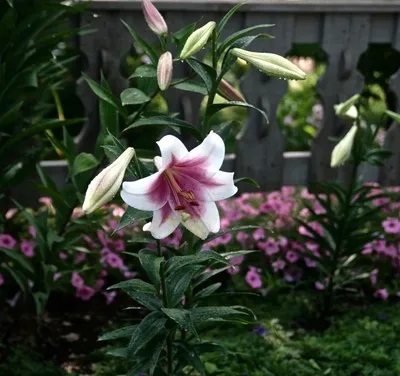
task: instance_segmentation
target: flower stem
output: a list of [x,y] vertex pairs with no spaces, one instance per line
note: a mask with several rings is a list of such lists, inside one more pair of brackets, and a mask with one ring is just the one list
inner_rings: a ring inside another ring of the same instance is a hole
[[[167,376],[172,376],[172,368],[173,364],[172,359],[172,333],[170,333],[167,338]],[[164,307],[168,309],[168,301],[166,293],[165,277],[164,268],[164,264],[162,263],[161,262],[160,269],[161,292],[161,293],[163,301]],[[161,244],[160,240],[156,240],[157,248],[157,253],[159,257],[163,257],[161,249]]]

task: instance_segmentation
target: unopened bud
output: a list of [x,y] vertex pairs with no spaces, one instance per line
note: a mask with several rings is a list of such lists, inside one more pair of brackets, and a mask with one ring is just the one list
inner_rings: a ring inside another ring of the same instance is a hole
[[358,112],[356,107],[355,104],[361,96],[358,94],[356,94],[344,102],[334,106],[334,108],[336,115],[340,116],[354,120],[358,117]]
[[218,88],[218,93],[226,99],[230,101],[235,101],[246,102],[246,101],[242,94],[225,80],[223,79],[222,79]]
[[357,132],[357,126],[353,125],[352,127],[339,143],[335,147],[332,152],[331,157],[331,167],[337,167],[343,164],[350,158],[354,142],[355,137]]
[[182,50],[180,55],[180,59],[183,60],[188,58],[196,53],[202,49],[207,43],[210,37],[216,26],[215,22],[211,21],[199,29],[195,31],[190,35],[185,44]]
[[148,25],[153,32],[159,35],[164,35],[168,33],[168,28],[166,23],[164,19],[160,13],[150,0],[142,0],[142,7],[145,18]]
[[306,78],[306,74],[299,68],[289,60],[279,55],[270,53],[263,53],[253,52],[237,48],[235,48],[230,51],[235,56],[241,58],[261,71],[269,75],[284,79],[295,80],[303,80]]
[[161,90],[164,91],[168,88],[172,80],[173,66],[172,56],[170,52],[166,52],[160,56],[157,67],[157,75],[158,85]]
[[92,180],[87,189],[84,202],[82,208],[83,212],[88,214],[99,208],[109,202],[113,198],[120,188],[124,177],[125,171],[134,155],[136,151],[131,147],[125,150],[113,163],[103,170]]

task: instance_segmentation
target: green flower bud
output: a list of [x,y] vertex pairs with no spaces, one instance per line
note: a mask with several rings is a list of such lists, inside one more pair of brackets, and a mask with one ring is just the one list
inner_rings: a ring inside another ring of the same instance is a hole
[[182,50],[180,55],[180,59],[183,60],[188,58],[196,53],[202,49],[207,43],[210,37],[216,26],[215,22],[211,21],[199,29],[195,31],[190,35],[185,44]]
[[335,111],[336,115],[340,116],[354,120],[358,117],[358,112],[356,106],[355,108],[355,103],[357,102],[361,95],[357,94],[356,94],[344,102],[334,106]]
[[343,138],[335,147],[332,152],[331,157],[331,167],[337,167],[345,163],[350,157],[354,142],[355,137],[357,132],[357,126],[353,125],[346,135]]
[[120,188],[124,177],[125,171],[134,155],[136,151],[131,147],[125,150],[113,163],[99,173],[90,183],[87,190],[82,208],[83,212],[88,214],[99,208],[109,202],[113,198]]
[[261,71],[269,75],[284,79],[295,80],[303,80],[306,78],[306,74],[299,68],[289,60],[279,55],[270,53],[263,53],[253,52],[237,48],[235,48],[230,51],[233,55],[244,60],[250,64],[254,66]]

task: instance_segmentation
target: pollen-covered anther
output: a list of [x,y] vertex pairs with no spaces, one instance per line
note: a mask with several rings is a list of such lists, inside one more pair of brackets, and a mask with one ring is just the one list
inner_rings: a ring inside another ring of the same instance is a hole
[[193,201],[195,200],[195,196],[193,192],[194,191],[184,191],[182,190],[178,192],[185,200],[189,201]]
[[191,201],[190,200],[189,205],[196,207],[200,206],[200,204],[196,201]]
[[184,205],[177,205],[174,209],[174,210],[179,211],[184,211],[186,209]]

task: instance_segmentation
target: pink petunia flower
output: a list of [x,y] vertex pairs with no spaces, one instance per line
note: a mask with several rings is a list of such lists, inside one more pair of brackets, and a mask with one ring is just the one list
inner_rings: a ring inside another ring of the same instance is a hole
[[121,257],[118,255],[112,252],[109,252],[105,257],[105,262],[112,268],[119,269],[123,267],[124,265],[124,263]]
[[288,251],[285,256],[287,260],[291,263],[294,263],[298,261],[299,257],[296,253],[292,251]]
[[376,285],[378,277],[379,270],[377,269],[373,269],[375,270],[371,271],[370,276],[370,280],[372,285]]
[[257,289],[262,287],[262,281],[260,276],[256,269],[254,267],[250,267],[250,270],[246,273],[245,280],[252,288]]
[[76,292],[76,297],[80,298],[81,300],[86,301],[90,300],[94,295],[95,294],[95,290],[92,288],[88,286],[84,285],[77,287]]
[[61,273],[58,272],[54,274],[53,279],[55,281],[56,281],[61,277]]
[[30,241],[24,240],[22,240],[20,246],[21,252],[27,257],[33,257],[35,253],[34,252],[34,243]]
[[32,225],[30,225],[28,229],[28,233],[34,238],[36,238],[36,230],[34,226]]
[[59,258],[62,260],[66,260],[68,257],[67,253],[63,252],[60,252],[59,254]]
[[111,304],[114,300],[117,294],[117,292],[116,291],[113,291],[109,292],[103,292],[103,296],[104,295],[106,299],[106,303],[107,305]]
[[317,266],[317,262],[316,261],[311,259],[307,257],[305,257],[304,260],[307,267],[311,268],[315,268]]
[[274,272],[278,272],[279,270],[283,270],[285,268],[286,264],[284,260],[279,259],[272,263],[272,265]]
[[4,284],[5,280],[4,281],[4,277],[0,272],[0,286]]
[[325,289],[325,285],[321,282],[320,281],[316,281],[314,285],[316,289],[321,291]]
[[72,274],[71,281],[71,285],[77,288],[80,287],[82,287],[84,285],[84,281],[82,277],[76,272],[73,272]]
[[264,242],[258,242],[257,245],[260,249],[264,251],[268,256],[271,256],[279,252],[279,247],[277,242],[271,237],[270,237]]
[[5,216],[5,217],[7,220],[11,219],[18,211],[18,209],[14,208],[9,209],[6,213]]
[[11,235],[7,234],[0,234],[0,247],[1,247],[9,249],[13,249],[17,243],[17,242]]
[[260,228],[256,229],[253,233],[253,239],[257,241],[258,241],[265,238],[265,232],[263,228]]
[[373,297],[383,300],[387,300],[389,296],[389,294],[387,290],[385,289],[378,289],[380,290],[376,290],[373,295],[375,296]]
[[393,234],[399,234],[400,232],[400,222],[398,218],[390,217],[381,223],[386,233]]

